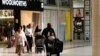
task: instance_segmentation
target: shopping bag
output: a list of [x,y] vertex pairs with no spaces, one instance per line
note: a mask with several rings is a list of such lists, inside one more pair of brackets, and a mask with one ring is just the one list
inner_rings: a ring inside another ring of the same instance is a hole
[[55,51],[60,52],[64,51],[63,50],[63,42],[58,39],[55,39],[55,42],[54,47]]

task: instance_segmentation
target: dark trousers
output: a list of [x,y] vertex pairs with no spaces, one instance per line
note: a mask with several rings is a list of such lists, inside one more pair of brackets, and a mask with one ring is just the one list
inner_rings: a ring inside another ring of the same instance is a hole
[[32,50],[33,38],[29,36],[26,36],[28,44],[27,48],[27,52],[31,51],[32,53]]
[[48,47],[48,39],[45,39],[45,43],[46,51],[46,56],[51,56],[50,49]]
[[7,41],[8,47],[9,49],[11,46],[11,37],[9,36],[7,37],[8,43]]

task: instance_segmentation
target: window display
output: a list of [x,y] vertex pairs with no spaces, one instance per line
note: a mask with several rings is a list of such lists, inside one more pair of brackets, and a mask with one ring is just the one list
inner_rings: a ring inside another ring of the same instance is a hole
[[82,26],[82,20],[81,22],[77,22],[76,20],[75,25],[76,26]]
[[83,32],[83,31],[82,27],[74,27],[74,32],[78,33]]
[[91,0],[73,0],[73,12],[72,10],[73,14],[73,23],[74,27],[73,34],[73,39],[76,40],[82,40],[82,39],[86,40],[90,40],[90,31],[91,23],[90,25],[91,21],[91,16],[90,18],[91,14],[90,1]]
[[83,8],[84,6],[84,1],[86,0],[73,0],[73,8]]
[[0,35],[1,33],[0,37],[4,35],[4,29],[7,24],[7,22],[10,22],[12,27],[14,27],[14,17],[13,10],[0,10]]
[[82,34],[84,31],[84,17],[83,8],[74,8],[73,11],[74,23],[74,34],[75,36],[75,32],[77,36],[75,37],[78,41],[79,40],[82,38],[83,40]]
[[74,17],[83,17],[83,9],[78,8],[73,10],[74,14],[73,12]]
[[9,18],[14,18],[13,10],[0,10],[1,14],[0,12],[0,18],[6,18],[4,19]]

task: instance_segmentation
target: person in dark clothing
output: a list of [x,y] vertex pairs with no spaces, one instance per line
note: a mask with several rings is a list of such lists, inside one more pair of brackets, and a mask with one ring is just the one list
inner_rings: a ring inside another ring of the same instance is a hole
[[[44,39],[42,37],[41,30],[37,24],[34,34],[35,38],[35,52],[38,53],[42,51],[43,50],[41,49],[45,47],[43,47],[44,45],[44,40],[43,42]],[[41,46],[42,48],[40,48]]]
[[[39,29],[39,25],[38,27],[37,25],[34,33],[35,39],[37,39],[41,34],[41,29]],[[36,41],[35,40],[35,42],[36,42]]]
[[[48,40],[49,42],[48,36],[49,38],[48,33],[53,33],[55,38],[56,38],[56,36],[54,30],[51,25],[52,24],[48,23],[46,28],[43,30],[42,35],[44,38],[45,39],[45,43],[47,55],[48,56],[50,55],[51,56],[50,50],[48,48]],[[59,56],[59,53],[57,53],[57,56]]]
[[56,36],[54,30],[51,25],[52,24],[48,23],[46,28],[43,30],[42,35],[45,39],[48,39],[49,36],[48,35],[49,31],[51,33],[54,33],[55,38]]
[[13,30],[10,23],[8,21],[7,26],[6,28],[5,26],[5,34],[7,38],[8,42],[7,45],[8,43],[8,47],[6,48],[11,48],[11,42],[12,30]]
[[42,30],[38,28],[40,27],[37,25],[35,30],[35,34],[36,32],[40,32]]

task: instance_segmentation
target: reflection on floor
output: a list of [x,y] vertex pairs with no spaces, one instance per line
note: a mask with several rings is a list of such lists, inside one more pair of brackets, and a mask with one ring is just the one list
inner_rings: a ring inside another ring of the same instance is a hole
[[[90,46],[86,46],[88,47],[82,47],[69,49],[64,50],[61,54],[61,56],[92,56],[92,47]],[[0,48],[0,56],[17,56],[17,54],[15,52],[15,48]],[[33,52],[31,53],[24,53],[23,56],[46,56],[46,54],[47,53],[43,52],[40,54],[36,54],[34,51],[34,46],[33,48]],[[25,51],[26,51],[26,50],[25,49]]]
[[84,47],[75,48],[64,50],[63,54],[62,52],[61,55],[62,56],[92,56],[92,46],[86,46]]

